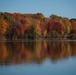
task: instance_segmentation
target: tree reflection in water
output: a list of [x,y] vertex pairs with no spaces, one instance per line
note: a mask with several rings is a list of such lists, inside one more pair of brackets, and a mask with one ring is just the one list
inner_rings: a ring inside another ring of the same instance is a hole
[[55,62],[59,61],[60,60],[69,58],[70,56],[73,57],[71,56],[76,56],[76,42],[72,41],[46,41],[45,40],[38,42],[39,41],[29,42],[1,42],[0,45],[0,65],[4,65],[15,64],[28,63],[32,63],[32,62],[34,63],[41,64],[43,63],[45,59],[50,58],[50,60],[54,61]]

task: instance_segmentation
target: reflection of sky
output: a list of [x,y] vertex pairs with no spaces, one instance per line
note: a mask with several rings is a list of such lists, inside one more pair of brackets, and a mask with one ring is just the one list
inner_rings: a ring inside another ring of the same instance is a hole
[[76,75],[76,58],[69,58],[69,59],[65,61],[66,60],[59,61],[56,63],[49,62],[51,61],[49,59],[44,62],[44,63],[39,65],[35,64],[30,64],[24,65],[26,64],[18,65],[13,66],[15,65],[9,66],[4,66],[0,67],[0,75]]
[[0,1],[0,12],[13,12],[28,13],[34,13],[41,12],[47,17],[51,14],[56,14],[62,16],[63,16],[70,18],[74,18],[72,17],[76,18],[76,9],[75,11],[76,7],[76,0],[3,0],[5,1],[1,0]]

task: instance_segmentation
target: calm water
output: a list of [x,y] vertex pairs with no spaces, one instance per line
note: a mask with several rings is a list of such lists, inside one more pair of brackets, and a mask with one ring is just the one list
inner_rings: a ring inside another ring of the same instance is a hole
[[14,41],[9,41],[5,42],[7,41],[0,42],[0,75],[76,75],[76,41],[48,41],[45,40],[41,41],[33,41],[29,42],[19,41],[21,42],[17,41],[16,42]]

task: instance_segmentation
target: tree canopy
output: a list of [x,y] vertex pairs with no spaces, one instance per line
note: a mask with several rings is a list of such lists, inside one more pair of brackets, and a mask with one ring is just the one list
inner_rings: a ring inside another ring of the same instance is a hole
[[69,18],[59,16],[52,14],[49,18],[45,17],[42,13],[32,14],[28,14],[14,13],[0,12],[0,37],[2,37],[2,36],[6,38],[7,39],[28,39],[43,38],[51,38],[49,39],[54,38],[76,38],[76,19],[72,18],[73,19],[67,19]]

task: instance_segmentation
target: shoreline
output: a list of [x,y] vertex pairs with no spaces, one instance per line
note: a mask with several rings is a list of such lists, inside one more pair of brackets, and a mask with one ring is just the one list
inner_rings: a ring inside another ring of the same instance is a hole
[[76,41],[76,39],[69,39],[65,38],[67,39],[59,38],[61,39],[56,38],[50,39],[43,38],[39,38],[37,39],[0,39],[0,42],[38,42],[45,41],[49,42],[54,41]]

